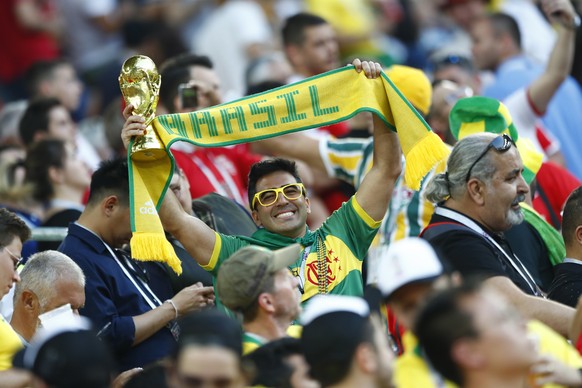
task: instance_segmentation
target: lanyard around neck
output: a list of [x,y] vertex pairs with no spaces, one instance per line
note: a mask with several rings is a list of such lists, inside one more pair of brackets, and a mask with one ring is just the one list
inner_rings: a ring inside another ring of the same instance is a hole
[[[147,284],[143,280],[136,276],[135,277],[131,275],[126,267],[122,264],[112,248],[106,243],[95,233],[89,229],[77,223],[75,223],[79,226],[88,231],[97,237],[107,249],[111,256],[117,264],[121,269],[124,274],[142,296],[151,309],[154,309],[162,304],[158,297],[153,292]],[[148,292],[150,296],[147,295],[143,288],[138,285],[136,281],[136,278]],[[131,265],[126,259],[126,263],[129,267]],[[131,268],[135,270],[132,266]]]
[[[525,281],[536,296],[546,297],[543,292],[535,282],[533,278],[525,266],[521,262],[518,257],[513,254],[514,258],[513,258],[494,240],[492,236],[485,231],[474,221],[464,215],[443,207],[435,207],[435,214],[443,216],[454,220],[472,230],[484,238],[498,249],[505,257],[511,265]],[[515,262],[516,259],[518,263]]]

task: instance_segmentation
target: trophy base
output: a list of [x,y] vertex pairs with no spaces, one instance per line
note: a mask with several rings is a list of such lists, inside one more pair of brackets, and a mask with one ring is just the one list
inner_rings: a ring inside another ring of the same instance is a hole
[[165,149],[141,149],[137,150],[132,150],[132,155],[131,153],[132,160],[139,161],[152,161],[157,160],[168,157]]

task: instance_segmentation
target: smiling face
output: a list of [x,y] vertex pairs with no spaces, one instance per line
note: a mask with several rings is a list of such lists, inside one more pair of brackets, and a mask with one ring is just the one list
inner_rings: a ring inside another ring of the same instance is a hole
[[525,194],[529,193],[529,188],[522,175],[523,169],[523,164],[517,148],[512,146],[509,150],[503,153],[498,153],[491,150],[494,166],[495,164],[495,173],[486,187],[484,197],[483,216],[483,220],[487,227],[494,231],[504,231],[515,225],[520,224],[523,220],[523,215],[519,203],[525,200]]
[[[297,200],[289,200],[283,195],[279,194],[275,203],[269,206],[264,206],[257,202],[255,208],[252,212],[253,219],[258,226],[262,227],[271,232],[280,234],[288,237],[295,238],[303,236],[305,232],[307,216],[310,212],[309,199],[302,195]],[[257,181],[256,188],[256,192],[268,189],[281,187],[296,182],[295,178],[289,173],[282,171],[277,171],[264,176]]]

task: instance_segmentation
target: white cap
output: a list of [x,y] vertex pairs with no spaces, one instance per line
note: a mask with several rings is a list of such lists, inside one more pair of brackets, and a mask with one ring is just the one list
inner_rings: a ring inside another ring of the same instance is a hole
[[431,245],[423,239],[416,237],[411,237],[391,243],[388,247],[383,247],[379,254],[379,258],[377,282],[377,287],[382,293],[386,299],[396,290],[408,284],[435,279],[443,274],[443,266]]
[[307,325],[319,317],[332,313],[341,312],[354,314],[363,317],[367,317],[370,312],[368,305],[365,300],[359,297],[338,295],[316,295],[308,302],[307,306],[302,315],[300,320],[303,325]]

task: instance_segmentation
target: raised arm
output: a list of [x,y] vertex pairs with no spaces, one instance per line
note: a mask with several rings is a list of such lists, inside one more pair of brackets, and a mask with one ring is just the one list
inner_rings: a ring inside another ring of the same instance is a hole
[[[378,116],[374,115],[373,120],[374,129],[373,134],[374,143],[373,158],[373,164],[370,170],[366,175],[359,188],[356,194],[356,199],[364,211],[375,220],[381,220],[384,216],[387,210],[392,194],[396,180],[400,174],[402,169],[401,156],[402,154],[399,141],[395,132],[391,131],[383,121]],[[370,63],[365,62],[357,64],[355,59],[354,64],[359,71],[363,70],[373,78],[379,76],[382,71],[380,64],[373,64],[375,68],[371,70]]]
[[286,135],[274,137],[251,143],[253,152],[264,154],[269,154],[283,157],[291,159],[297,159],[303,161],[312,168],[326,172],[325,165],[319,151],[319,144],[320,140],[310,137],[301,133],[291,133]]
[[503,294],[518,311],[527,319],[536,319],[544,323],[565,337],[568,337],[571,323],[574,318],[575,310],[570,307],[551,300],[541,298],[528,295],[522,292],[509,278],[501,276],[496,276],[486,280],[486,284],[493,287]]
[[575,40],[576,31],[573,27],[576,14],[570,0],[543,0],[542,5],[545,13],[548,17],[550,21],[553,21],[556,28],[557,38],[546,67],[543,73],[536,79],[532,83],[528,89],[528,94],[535,110],[541,114],[544,114],[552,98],[562,83],[571,71],[574,56]]
[[[160,211],[160,218],[165,231],[173,235],[184,247],[187,251],[199,264],[203,266],[208,264],[212,255],[216,241],[216,237],[215,232],[202,221],[190,215],[184,210],[172,191],[168,190],[164,198]],[[128,104],[123,113],[126,120],[122,130],[121,137],[125,148],[128,149],[131,139],[135,136],[140,136],[145,134],[145,129],[144,120],[141,116],[131,115],[132,106]]]

